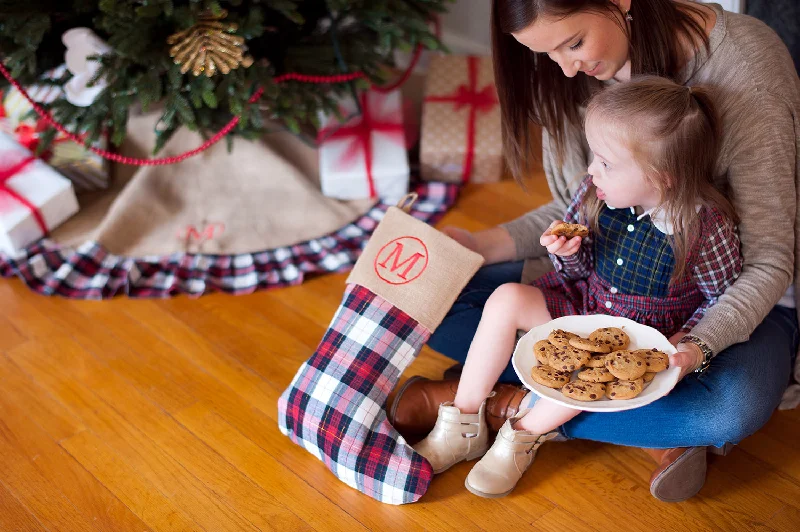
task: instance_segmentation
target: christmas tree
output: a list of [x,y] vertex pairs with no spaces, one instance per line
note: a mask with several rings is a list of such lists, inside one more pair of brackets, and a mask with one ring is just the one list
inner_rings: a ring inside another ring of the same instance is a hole
[[[157,128],[156,153],[180,126],[210,135],[236,116],[240,118],[232,133],[253,139],[265,133],[265,118],[298,134],[306,124],[316,125],[318,111],[336,112],[336,99],[354,90],[385,82],[396,50],[410,51],[420,47],[439,50],[442,46],[432,30],[431,20],[446,7],[446,0],[0,0],[0,59],[14,78],[24,85],[40,81],[45,72],[63,63],[65,50],[61,35],[74,28],[90,28],[106,45],[102,52],[89,57],[100,65],[88,85],[103,88],[88,106],[77,106],[62,98],[46,106],[57,121],[73,131],[86,133],[90,142],[107,132],[114,146],[124,141],[129,110],[137,105],[144,111],[155,108],[162,113]],[[66,84],[72,76],[69,71],[51,83]],[[46,147],[49,135],[44,135],[42,147]],[[254,95],[261,89],[260,100]],[[340,76],[333,82],[329,76]]]

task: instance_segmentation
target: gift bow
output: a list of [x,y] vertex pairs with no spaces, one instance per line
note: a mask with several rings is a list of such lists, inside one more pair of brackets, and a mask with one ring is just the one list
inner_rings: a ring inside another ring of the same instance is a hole
[[7,161],[0,162],[0,197],[7,196],[15,200],[29,209],[43,234],[48,234],[47,226],[41,213],[37,207],[26,198],[8,186],[7,181],[16,175],[31,163],[37,159],[32,156],[28,156],[16,162],[7,165]]
[[471,175],[474,157],[475,133],[475,124],[477,111],[485,112],[490,111],[498,102],[494,85],[486,85],[482,90],[477,90],[477,73],[479,57],[474,56],[467,56],[468,74],[468,83],[460,85],[452,95],[430,96],[425,98],[425,102],[445,102],[454,103],[456,112],[465,106],[469,106],[469,113],[467,127],[467,145],[463,167],[462,182],[466,183]]
[[[14,130],[17,142],[35,154],[41,140],[41,135],[48,127],[47,122],[42,119],[38,119],[35,125],[31,125],[27,123],[20,123]],[[52,157],[53,153],[51,149],[47,149],[38,156],[43,160],[48,162]],[[52,144],[71,141],[68,137],[58,136],[52,140]]]
[[339,164],[347,165],[352,163],[359,153],[363,153],[368,183],[369,198],[377,197],[374,180],[372,173],[372,133],[375,132],[387,135],[394,140],[400,139],[400,145],[405,143],[405,132],[402,117],[402,109],[392,110],[379,116],[375,116],[370,106],[370,101],[382,103],[384,97],[377,93],[371,93],[363,92],[359,98],[362,114],[341,127],[335,126],[325,128],[319,132],[318,137],[320,144],[331,140],[350,139],[351,141],[339,160]]

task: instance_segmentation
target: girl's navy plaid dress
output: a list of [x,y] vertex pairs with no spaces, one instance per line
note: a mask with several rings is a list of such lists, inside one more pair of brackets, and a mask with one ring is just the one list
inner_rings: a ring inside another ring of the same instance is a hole
[[[715,208],[704,206],[698,211],[700,231],[694,248],[690,251],[685,276],[671,285],[670,280],[676,262],[667,229],[656,224],[649,216],[639,216],[631,209],[615,209],[605,206],[598,217],[599,233],[585,237],[578,253],[568,257],[550,256],[557,269],[532,283],[543,291],[551,317],[581,314],[606,314],[625,317],[655,328],[668,337],[677,332],[689,332],[705,312],[734,281],[741,271],[742,263],[739,240],[734,223]],[[581,223],[581,211],[584,198],[591,185],[591,177],[587,177],[578,190],[565,215],[565,222]]]

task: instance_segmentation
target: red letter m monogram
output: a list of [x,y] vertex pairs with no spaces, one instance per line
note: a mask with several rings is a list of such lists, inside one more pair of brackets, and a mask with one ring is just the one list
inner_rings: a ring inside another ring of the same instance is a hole
[[[388,271],[383,273],[377,272],[381,278],[393,284],[403,284],[417,278],[427,266],[427,250],[421,241],[412,237],[402,237],[385,245],[376,258],[375,266]],[[404,259],[406,246],[422,250],[410,252]],[[392,279],[386,277],[393,277]]]

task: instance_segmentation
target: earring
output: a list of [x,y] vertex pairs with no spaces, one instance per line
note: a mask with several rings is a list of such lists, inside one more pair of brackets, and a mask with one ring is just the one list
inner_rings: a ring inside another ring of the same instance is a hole
[[629,11],[626,11],[625,16],[626,21],[631,22],[632,22],[633,18]]

